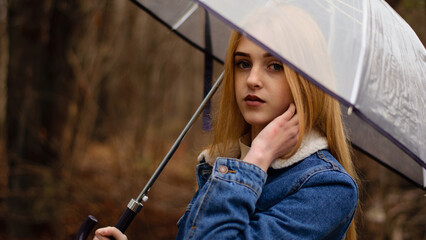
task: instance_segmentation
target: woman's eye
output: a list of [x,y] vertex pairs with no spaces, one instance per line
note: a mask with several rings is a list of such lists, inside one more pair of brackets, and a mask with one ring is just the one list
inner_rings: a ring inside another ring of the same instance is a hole
[[272,63],[274,64],[270,64],[269,67],[270,69],[275,71],[279,71],[283,70],[283,65],[279,63]]
[[237,67],[241,69],[247,69],[251,67],[251,64],[249,62],[245,61],[240,61],[238,62],[237,63]]

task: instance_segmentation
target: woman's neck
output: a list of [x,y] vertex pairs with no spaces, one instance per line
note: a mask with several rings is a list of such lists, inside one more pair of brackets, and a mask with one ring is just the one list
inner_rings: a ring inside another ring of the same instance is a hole
[[251,129],[250,133],[251,137],[250,138],[250,142],[248,146],[251,146],[251,143],[254,139],[260,132],[265,126],[253,125],[251,125]]

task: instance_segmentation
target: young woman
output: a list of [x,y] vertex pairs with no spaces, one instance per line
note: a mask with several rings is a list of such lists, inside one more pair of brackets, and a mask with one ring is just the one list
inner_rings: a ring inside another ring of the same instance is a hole
[[[197,167],[197,179],[199,188],[190,203],[184,215],[178,222],[178,239],[356,239],[355,225],[353,221],[358,201],[357,179],[351,159],[349,147],[345,137],[338,102],[320,90],[301,76],[247,38],[234,31],[231,37],[225,65],[225,76],[222,96],[218,112],[214,124],[214,137],[212,145],[202,152],[199,157],[200,163]],[[95,238],[100,240],[113,235],[117,240],[126,238],[116,228],[97,229]]]

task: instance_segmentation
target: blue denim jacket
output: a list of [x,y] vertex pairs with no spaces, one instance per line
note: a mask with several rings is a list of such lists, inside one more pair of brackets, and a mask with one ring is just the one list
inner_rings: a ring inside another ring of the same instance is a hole
[[197,166],[197,179],[199,188],[190,203],[184,215],[178,222],[179,231],[176,239],[313,239],[343,239],[355,213],[358,199],[358,191],[355,182],[329,152],[324,149],[315,153],[298,163],[289,167],[277,170],[269,169],[267,174],[257,166],[236,159],[226,158],[218,158],[213,167],[204,162]]

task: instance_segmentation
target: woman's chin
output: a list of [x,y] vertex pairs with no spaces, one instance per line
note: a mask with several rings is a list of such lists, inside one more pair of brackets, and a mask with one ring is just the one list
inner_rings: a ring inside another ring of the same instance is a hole
[[245,119],[248,124],[252,126],[255,126],[262,127],[262,128],[268,124],[271,120],[261,119],[252,118],[248,118],[246,119]]

